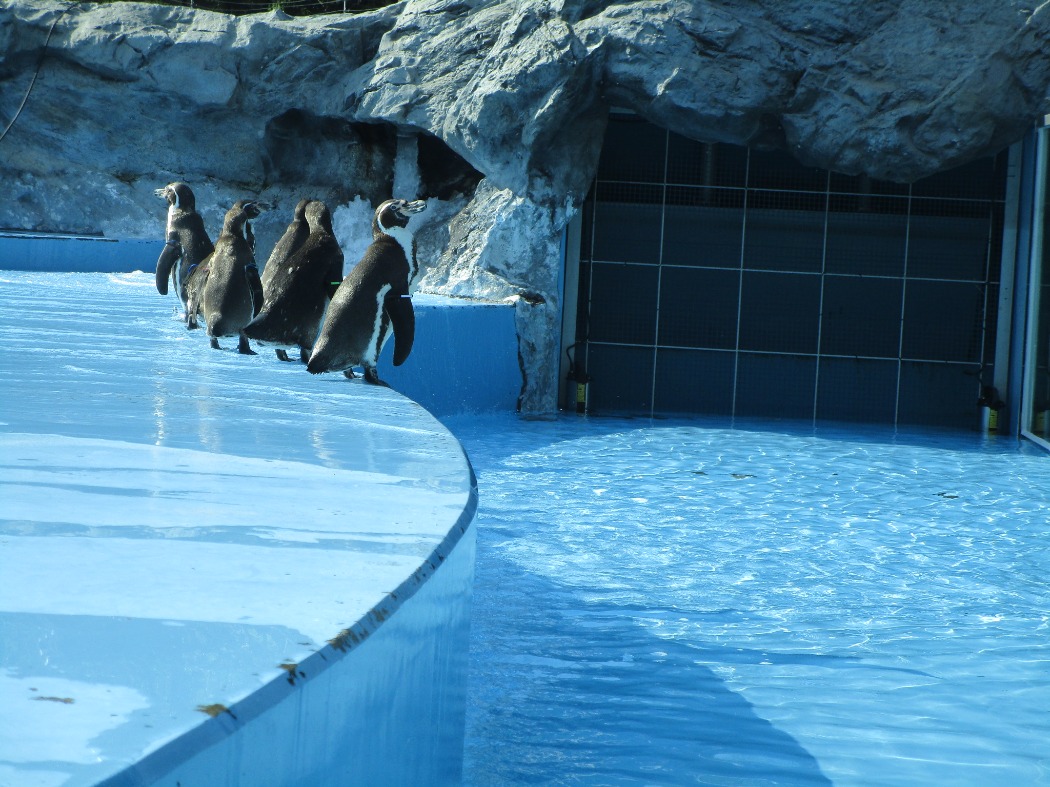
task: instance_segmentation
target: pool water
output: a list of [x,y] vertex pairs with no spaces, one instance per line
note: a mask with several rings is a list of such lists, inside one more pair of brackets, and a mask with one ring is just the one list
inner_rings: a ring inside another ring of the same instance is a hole
[[568,418],[547,422],[492,416],[445,419],[467,450],[478,476],[480,501],[465,770],[468,785],[547,784],[1050,785],[1050,455],[1014,440],[970,434],[756,423]]

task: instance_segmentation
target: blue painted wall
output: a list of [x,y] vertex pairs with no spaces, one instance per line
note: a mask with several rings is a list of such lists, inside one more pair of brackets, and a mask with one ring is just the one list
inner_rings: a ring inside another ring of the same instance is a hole
[[0,233],[0,269],[29,271],[122,272],[155,270],[156,262],[163,247],[163,240],[117,239],[75,236],[46,235],[26,233]]
[[392,366],[393,341],[388,342],[381,355],[378,366],[380,377],[401,393],[419,403],[436,416],[516,410],[522,380],[518,359],[513,305],[489,304],[417,296],[415,300],[416,330],[412,353],[401,367]]

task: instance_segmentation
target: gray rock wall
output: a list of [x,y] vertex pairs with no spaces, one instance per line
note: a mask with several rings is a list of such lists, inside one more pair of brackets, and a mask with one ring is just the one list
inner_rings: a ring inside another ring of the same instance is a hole
[[181,8],[132,3],[68,4],[51,0],[0,0],[0,172],[6,196],[0,203],[0,228],[92,232],[118,237],[160,237],[164,209],[151,190],[176,178],[191,182],[208,225],[215,232],[229,203],[250,195],[275,206],[256,225],[261,250],[269,251],[302,195],[325,199],[332,206],[348,259],[354,260],[368,234],[358,226],[371,206],[399,187],[437,200],[419,240],[429,271],[422,288],[459,295],[517,301],[521,362],[527,376],[522,409],[541,413],[555,408],[559,241],[594,176],[609,106],[622,106],[691,139],[784,148],[805,164],[906,182],[999,150],[1022,136],[1036,118],[1050,110],[1050,6],[1003,0],[805,0],[738,3],[697,0],[412,0],[371,13],[293,19],[277,13],[238,17]]

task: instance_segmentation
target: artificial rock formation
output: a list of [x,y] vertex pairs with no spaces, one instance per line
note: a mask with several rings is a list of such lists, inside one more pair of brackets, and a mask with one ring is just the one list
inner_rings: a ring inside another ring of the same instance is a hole
[[240,17],[182,8],[132,3],[71,4],[54,0],[0,0],[0,177],[5,186],[0,228],[102,233],[116,237],[159,237],[164,212],[151,190],[175,178],[191,182],[208,225],[216,229],[228,204],[249,195],[275,206],[256,224],[261,249],[272,247],[301,196],[327,200],[351,262],[368,234],[359,226],[374,204],[390,195],[435,200],[419,244],[429,269],[422,288],[471,297],[517,300],[524,411],[543,413],[556,407],[559,236],[581,203],[595,172],[608,110],[620,106],[691,139],[784,148],[805,164],[906,182],[996,151],[1019,139],[1050,106],[1050,6],[1002,0],[947,4],[934,0],[822,0],[740,3],[708,0],[411,0],[370,13],[292,19],[278,12]]

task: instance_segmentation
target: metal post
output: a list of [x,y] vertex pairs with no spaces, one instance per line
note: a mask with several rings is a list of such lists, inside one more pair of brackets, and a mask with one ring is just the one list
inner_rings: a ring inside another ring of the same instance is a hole
[[[1024,137],[1021,171],[1020,199],[1017,223],[1018,228],[1015,265],[1007,391],[1007,421],[1005,433],[1013,436],[1020,435],[1022,420],[1022,394],[1024,387],[1024,346],[1032,236],[1034,217],[1033,210],[1035,197],[1038,135],[1034,128]],[[1004,433],[1003,425],[999,424],[1000,435]]]
[[1039,366],[1036,354],[1039,347],[1040,316],[1043,276],[1047,268],[1043,252],[1045,241],[1048,189],[1048,159],[1050,155],[1050,134],[1045,127],[1035,130],[1035,143],[1034,184],[1032,205],[1030,242],[1028,258],[1028,290],[1025,309],[1026,319],[1023,324],[1023,382],[1021,398],[1019,431],[1029,438],[1039,440],[1045,446],[1045,422],[1043,435],[1034,435],[1036,376]]

